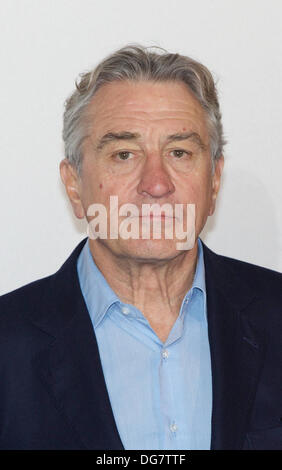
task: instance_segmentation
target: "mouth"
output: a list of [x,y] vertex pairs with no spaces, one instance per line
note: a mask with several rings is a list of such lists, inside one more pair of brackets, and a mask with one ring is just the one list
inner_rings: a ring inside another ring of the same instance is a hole
[[172,220],[176,218],[173,216],[168,216],[165,214],[150,214],[148,215],[140,215],[139,218],[142,219],[150,219],[165,220],[165,219]]

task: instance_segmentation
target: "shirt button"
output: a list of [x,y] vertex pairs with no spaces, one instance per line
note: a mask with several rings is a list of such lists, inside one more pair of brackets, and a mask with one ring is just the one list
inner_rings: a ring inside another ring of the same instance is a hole
[[163,359],[167,359],[169,355],[169,352],[167,350],[163,350],[162,353],[162,355]]
[[175,433],[177,430],[178,429],[176,424],[174,423],[170,425],[170,428],[171,432]]
[[121,309],[123,314],[126,315],[128,315],[130,311],[128,307],[124,306],[125,307],[121,307],[123,308]]
[[189,298],[186,298],[184,303],[187,304],[189,302]]

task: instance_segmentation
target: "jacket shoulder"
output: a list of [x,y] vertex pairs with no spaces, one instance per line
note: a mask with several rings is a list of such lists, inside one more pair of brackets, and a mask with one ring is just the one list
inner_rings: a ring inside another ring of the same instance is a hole
[[276,279],[282,281],[282,273],[275,270],[251,263],[241,260],[226,256],[222,255],[216,254],[218,261],[222,263],[226,263],[232,269],[238,270],[255,274],[258,276],[265,276],[271,279]]
[[221,261],[227,263],[230,267],[230,268],[239,272],[243,272],[251,274],[257,279],[261,278],[262,279],[281,283],[282,279],[282,273],[275,270],[258,265],[254,264],[244,261],[225,256],[221,255],[217,255],[220,257]]
[[217,254],[212,251],[208,247],[204,246],[205,259],[211,268],[214,275],[221,273],[221,276],[225,276],[225,280],[227,283],[234,282],[238,288],[245,286],[249,287],[260,296],[267,296],[274,297],[281,300],[282,305],[282,273],[274,270],[251,263],[223,255]]
[[54,275],[53,274],[34,281],[5,294],[0,296],[0,324],[4,326],[11,322],[11,323],[22,321],[28,318],[29,314],[31,314],[44,304],[47,293],[51,294],[50,289],[51,281]]
[[76,274],[76,265],[77,259],[87,239],[83,239],[76,247],[61,267],[54,273],[25,285],[18,288],[1,296],[0,297],[0,322],[7,321],[11,319],[19,320],[29,316],[31,314],[38,312],[37,316],[47,311],[51,304],[60,293],[60,290],[66,286],[70,286]]

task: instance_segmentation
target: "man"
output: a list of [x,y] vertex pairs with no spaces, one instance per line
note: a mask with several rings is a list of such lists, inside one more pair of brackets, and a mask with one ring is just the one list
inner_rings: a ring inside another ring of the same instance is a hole
[[[185,56],[150,51],[138,46],[128,46],[108,57],[93,71],[83,75],[75,91],[67,101],[64,122],[65,159],[60,164],[61,176],[76,217],[88,219],[89,236],[79,244],[58,272],[3,296],[0,301],[1,326],[0,449],[282,449],[281,274],[213,253],[199,238],[208,217],[214,212],[223,166],[223,136],[220,110],[211,73],[202,65]],[[180,236],[167,237],[166,226],[178,226],[182,220],[188,244],[179,246]],[[159,204],[159,209],[146,215],[142,211],[146,204]],[[97,207],[103,209],[98,226],[94,224]],[[182,204],[184,212],[181,219],[175,210]],[[138,236],[125,236],[133,227]],[[139,236],[145,226],[148,236]],[[123,211],[118,210],[125,204],[131,204]],[[153,226],[156,221],[158,226],[157,236]],[[114,219],[117,227],[108,227]],[[119,230],[125,222],[127,230]]]

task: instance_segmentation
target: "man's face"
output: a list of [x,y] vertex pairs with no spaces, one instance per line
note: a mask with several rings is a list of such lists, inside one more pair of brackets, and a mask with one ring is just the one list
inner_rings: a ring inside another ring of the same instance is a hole
[[[110,196],[118,196],[119,207],[125,203],[135,204],[141,210],[143,204],[164,203],[184,205],[184,220],[186,220],[186,204],[195,204],[196,216],[195,231],[196,239],[202,229],[208,216],[213,213],[223,164],[223,157],[217,164],[213,176],[210,153],[209,138],[204,111],[198,102],[182,82],[168,82],[154,83],[149,81],[133,82],[122,81],[105,85],[95,95],[89,109],[91,117],[90,136],[85,139],[83,147],[83,159],[81,179],[78,184],[79,198],[83,211],[73,204],[77,217],[81,217],[81,210],[86,215],[88,207],[94,203],[102,203],[110,214]],[[176,245],[176,239],[165,239],[163,232],[160,239],[145,239],[127,240],[122,238],[98,240],[94,243],[102,243],[117,255],[138,259],[171,259],[179,254]]]

